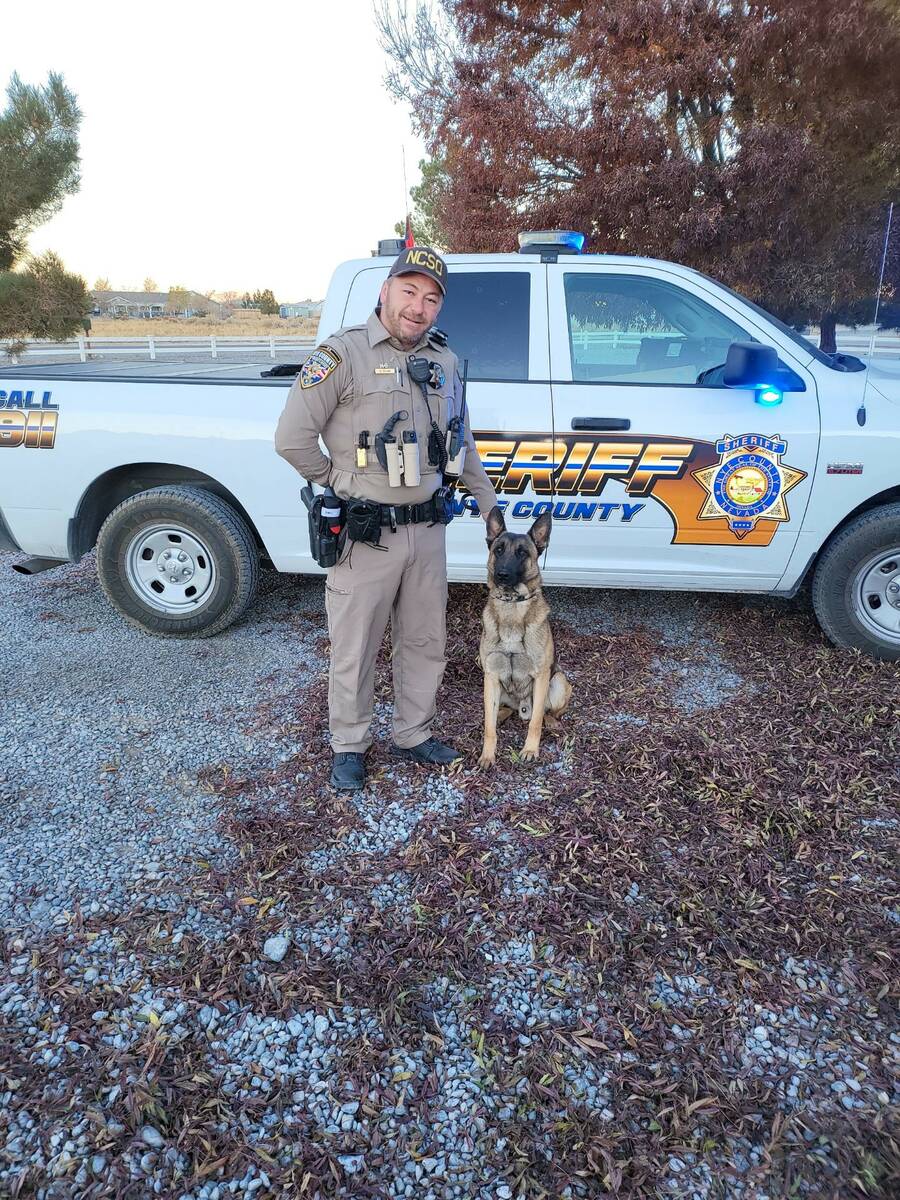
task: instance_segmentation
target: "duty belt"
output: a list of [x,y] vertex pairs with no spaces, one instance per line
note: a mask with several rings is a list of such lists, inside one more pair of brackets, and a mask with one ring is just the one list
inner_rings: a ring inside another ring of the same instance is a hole
[[395,528],[396,526],[435,521],[435,509],[433,499],[417,504],[393,505],[379,504],[381,514],[381,524]]

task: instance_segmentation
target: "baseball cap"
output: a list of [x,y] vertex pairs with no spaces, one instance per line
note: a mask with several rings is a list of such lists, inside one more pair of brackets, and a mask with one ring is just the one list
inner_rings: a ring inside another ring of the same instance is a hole
[[407,273],[420,273],[429,277],[440,287],[442,293],[446,296],[446,289],[447,269],[445,261],[433,250],[425,246],[414,246],[405,249],[399,254],[389,271],[389,277]]

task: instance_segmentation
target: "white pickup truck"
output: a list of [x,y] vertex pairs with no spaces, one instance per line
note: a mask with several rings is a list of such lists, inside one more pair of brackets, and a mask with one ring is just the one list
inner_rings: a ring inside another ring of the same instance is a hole
[[[632,257],[579,255],[568,236],[529,237],[518,255],[449,255],[449,289],[440,321],[459,357],[468,359],[468,403],[478,448],[511,527],[524,530],[540,512],[553,511],[554,529],[543,570],[547,584],[749,592],[790,597],[808,580],[819,621],[832,641],[887,659],[900,659],[900,365],[870,364],[842,354],[829,356],[765,311],[701,273],[671,263]],[[0,547],[34,556],[14,565],[25,574],[83,556],[96,545],[100,582],[123,617],[157,635],[210,636],[237,620],[253,601],[261,558],[283,572],[314,572],[298,475],[274,453],[273,434],[292,379],[97,378],[14,367],[0,372]],[[319,326],[321,335],[366,321],[394,256],[347,261],[334,272]],[[470,496],[460,495],[448,536],[449,577],[456,581],[484,581],[486,557],[483,527]]]

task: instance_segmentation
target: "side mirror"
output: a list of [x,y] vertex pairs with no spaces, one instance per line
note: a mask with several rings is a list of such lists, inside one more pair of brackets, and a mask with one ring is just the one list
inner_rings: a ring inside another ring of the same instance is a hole
[[733,342],[729,347],[723,375],[723,383],[729,388],[755,388],[776,385],[780,371],[780,364],[776,351],[771,347],[754,342]]
[[727,387],[756,390],[757,402],[765,406],[779,405],[783,393],[788,391],[801,392],[806,390],[805,384],[798,374],[779,360],[777,353],[773,348],[756,342],[733,342],[729,348],[721,382]]

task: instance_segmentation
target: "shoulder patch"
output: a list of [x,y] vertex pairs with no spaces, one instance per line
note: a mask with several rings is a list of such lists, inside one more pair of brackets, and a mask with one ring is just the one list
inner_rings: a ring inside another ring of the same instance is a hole
[[311,353],[301,366],[299,376],[301,388],[305,389],[315,386],[326,379],[342,361],[340,355],[331,346],[320,346]]

